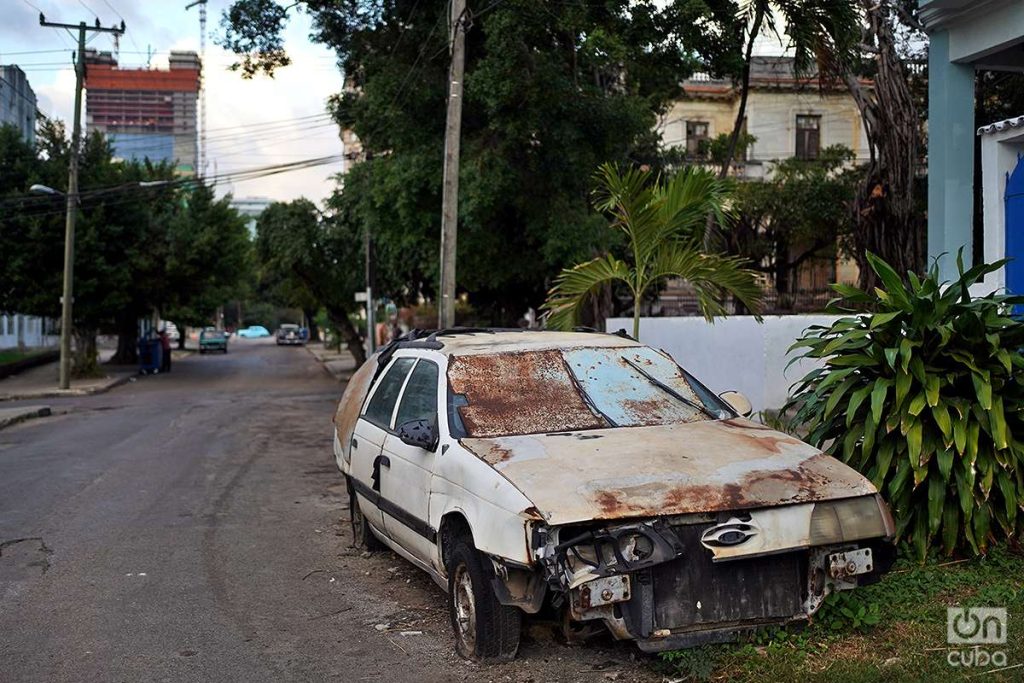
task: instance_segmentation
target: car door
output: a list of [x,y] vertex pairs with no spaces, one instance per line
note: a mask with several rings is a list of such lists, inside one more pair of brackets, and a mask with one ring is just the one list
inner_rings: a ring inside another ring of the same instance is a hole
[[351,455],[350,476],[365,518],[379,531],[386,534],[380,509],[382,453],[383,444],[390,428],[397,401],[408,374],[415,363],[415,358],[401,357],[393,360],[377,382],[364,406],[353,433],[350,450]]
[[435,451],[404,443],[397,434],[399,427],[404,423],[415,420],[428,420],[437,426],[438,412],[438,364],[431,360],[420,357],[409,374],[397,406],[392,429],[385,439],[383,451],[387,468],[381,475],[381,505],[386,533],[417,559],[428,565],[435,554],[436,532],[430,525],[428,512],[431,477],[434,469]]

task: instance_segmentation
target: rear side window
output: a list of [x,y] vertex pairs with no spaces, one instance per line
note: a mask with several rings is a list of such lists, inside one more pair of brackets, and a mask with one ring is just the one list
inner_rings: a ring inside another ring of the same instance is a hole
[[397,426],[409,421],[423,419],[432,420],[436,418],[437,406],[438,366],[430,361],[420,360],[413,370],[403,394],[395,424]]
[[369,402],[364,413],[364,417],[371,422],[385,429],[389,428],[395,404],[405,378],[415,361],[415,358],[400,358],[395,360],[384,376],[380,380],[377,388]]

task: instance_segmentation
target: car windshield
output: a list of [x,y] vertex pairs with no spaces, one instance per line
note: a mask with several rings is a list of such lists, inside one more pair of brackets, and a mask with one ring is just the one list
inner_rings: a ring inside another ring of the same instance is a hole
[[449,412],[453,434],[484,437],[682,423],[732,417],[724,403],[666,356],[648,347],[588,347],[479,355],[452,356],[449,363]]
[[213,330],[204,330],[202,333],[203,338],[210,339],[217,339],[224,338],[225,334],[223,331]]

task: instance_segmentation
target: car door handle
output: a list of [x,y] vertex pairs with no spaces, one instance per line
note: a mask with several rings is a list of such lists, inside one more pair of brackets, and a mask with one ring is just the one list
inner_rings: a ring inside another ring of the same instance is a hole
[[358,441],[356,438],[352,438],[350,442],[350,448],[353,449],[358,449]]
[[390,468],[390,461],[387,456],[379,455],[374,460],[371,474],[373,489],[379,492],[380,490],[381,467],[386,467]]

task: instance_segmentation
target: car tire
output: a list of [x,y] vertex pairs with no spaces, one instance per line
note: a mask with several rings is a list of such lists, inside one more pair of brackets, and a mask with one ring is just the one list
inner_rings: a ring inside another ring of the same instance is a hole
[[371,552],[381,550],[385,547],[374,534],[361,510],[356,493],[350,488],[350,518],[353,537],[353,543],[355,547]]
[[447,562],[449,612],[458,654],[465,659],[480,662],[511,661],[515,656],[519,647],[522,618],[522,612],[517,608],[503,605],[498,601],[491,584],[494,574],[491,564],[473,545],[471,539],[463,537],[457,540]]
[[201,348],[199,351],[200,355],[205,355],[206,351],[206,350]]

